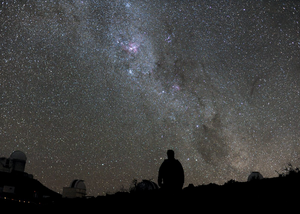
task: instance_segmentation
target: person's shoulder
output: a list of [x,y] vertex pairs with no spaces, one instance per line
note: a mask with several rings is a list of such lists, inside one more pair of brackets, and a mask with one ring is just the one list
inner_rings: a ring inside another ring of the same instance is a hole
[[181,165],[181,162],[177,159],[175,159],[175,161],[176,163]]
[[168,159],[164,159],[163,163],[161,164],[165,164],[168,163]]

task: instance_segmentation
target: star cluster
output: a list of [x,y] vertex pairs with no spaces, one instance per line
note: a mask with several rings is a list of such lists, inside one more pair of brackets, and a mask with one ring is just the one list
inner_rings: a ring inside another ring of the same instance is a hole
[[119,190],[123,185],[126,189],[133,179],[152,179],[156,181],[159,166],[166,157],[166,149],[173,149],[184,167],[186,184],[223,183],[231,179],[244,181],[251,171],[260,171],[264,177],[276,176],[275,170],[279,170],[289,162],[299,164],[299,144],[300,42],[300,3],[296,1],[212,1],[150,1],[50,0],[38,1],[20,0],[9,1],[1,0],[0,5],[0,156],[8,156],[14,150],[24,150],[28,159],[26,170],[51,189],[59,192],[74,179],[84,179],[90,196]]

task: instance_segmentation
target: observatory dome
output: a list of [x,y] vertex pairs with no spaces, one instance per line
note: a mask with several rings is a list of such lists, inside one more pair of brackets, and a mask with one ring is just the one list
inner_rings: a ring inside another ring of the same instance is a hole
[[10,163],[11,171],[13,171],[24,172],[27,158],[25,154],[21,151],[17,151],[19,150],[15,151],[11,154],[9,159]]
[[86,187],[83,180],[80,180],[76,179],[72,181],[70,185],[71,188],[82,189],[82,190],[86,190]]
[[26,162],[27,158],[25,154],[26,153],[24,153],[21,151],[17,150],[15,151],[10,155],[10,159],[14,160],[18,160]]
[[263,175],[262,177],[261,173],[257,172],[252,172],[248,177],[248,181],[247,179],[248,183],[250,181],[259,180],[263,179]]
[[86,193],[86,187],[83,180],[76,179],[72,181],[69,187],[63,187],[63,195],[62,193],[63,198],[80,198],[85,197]]
[[143,180],[142,182],[138,183],[136,187],[136,191],[141,191],[154,190],[158,189],[158,185],[154,182],[147,180]]

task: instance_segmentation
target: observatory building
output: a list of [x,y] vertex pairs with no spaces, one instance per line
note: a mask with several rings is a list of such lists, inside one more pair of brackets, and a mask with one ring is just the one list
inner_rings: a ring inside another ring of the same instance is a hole
[[80,198],[85,197],[86,193],[86,187],[83,180],[76,179],[72,181],[69,187],[63,187],[63,192],[62,197],[67,198]]
[[247,181],[250,182],[250,181],[259,180],[263,179],[263,175],[262,177],[261,173],[257,172],[252,172],[248,177]]
[[61,195],[49,189],[42,184],[37,180],[32,178],[34,176],[25,172],[25,167],[27,158],[24,152],[18,151],[14,151],[9,158],[0,157],[0,199],[10,200],[24,203],[29,202],[41,203],[50,200],[50,201],[61,197]]
[[156,190],[158,189],[158,185],[154,182],[149,180],[142,180],[142,182],[138,183],[136,186],[135,191],[142,192],[140,191]]
[[16,172],[23,172],[24,174],[26,162],[27,158],[25,154],[25,153],[22,152],[17,150],[12,153],[9,158],[1,157],[0,160],[0,172],[9,172],[7,173]]

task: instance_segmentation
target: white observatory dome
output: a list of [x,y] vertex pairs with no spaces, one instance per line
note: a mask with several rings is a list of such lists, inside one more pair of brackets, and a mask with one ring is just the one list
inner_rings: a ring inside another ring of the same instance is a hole
[[10,158],[10,165],[13,171],[24,172],[27,158],[25,154],[21,151],[17,151],[19,150],[15,151],[11,154],[9,160]]
[[69,187],[63,187],[63,192],[62,197],[65,198],[80,198],[85,197],[86,193],[86,187],[83,180],[76,179],[72,181]]
[[80,180],[76,179],[72,181],[70,185],[71,188],[82,189],[82,190],[86,190],[86,187],[83,180]]
[[23,161],[26,162],[27,158],[25,154],[26,153],[24,153],[21,151],[17,150],[15,151],[10,155],[10,159]]

